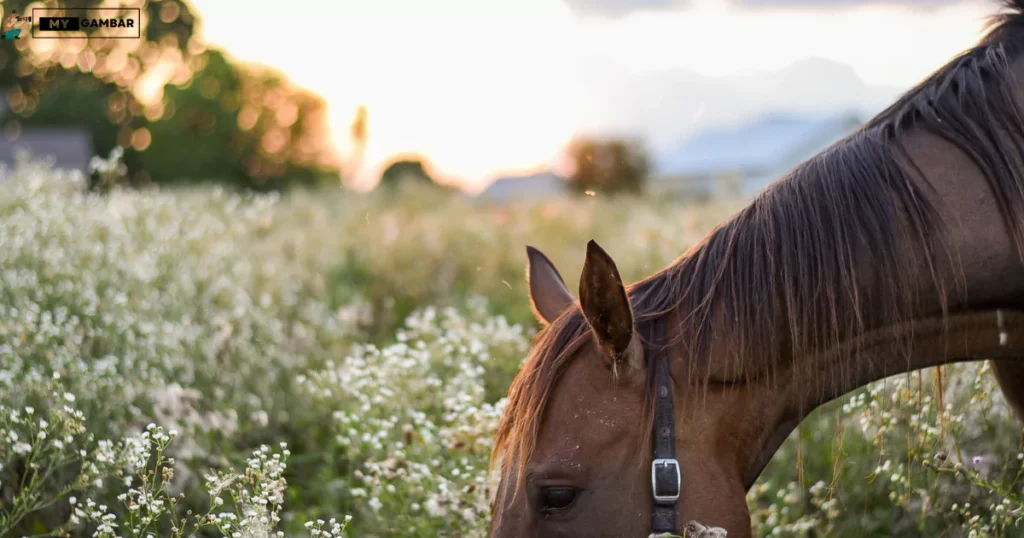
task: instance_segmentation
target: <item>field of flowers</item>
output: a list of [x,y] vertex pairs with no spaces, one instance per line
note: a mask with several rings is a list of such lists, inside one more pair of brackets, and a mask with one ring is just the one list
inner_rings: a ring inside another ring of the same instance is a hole
[[[485,535],[491,487],[486,464],[503,396],[537,328],[529,310],[523,278],[526,243],[546,251],[575,290],[587,239],[595,238],[615,257],[626,280],[638,279],[665,265],[744,202],[739,200],[692,203],[596,197],[496,208],[423,190],[380,195],[298,192],[285,197],[237,195],[215,189],[87,192],[83,179],[36,162],[0,172],[0,536],[465,537]],[[776,536],[1021,536],[1021,460],[1019,435],[984,365],[946,367],[941,400],[931,371],[892,378],[824,407],[791,436],[748,497],[757,534]]]

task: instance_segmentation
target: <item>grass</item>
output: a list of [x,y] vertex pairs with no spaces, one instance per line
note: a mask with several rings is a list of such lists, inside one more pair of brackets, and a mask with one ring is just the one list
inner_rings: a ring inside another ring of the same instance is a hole
[[[0,535],[149,536],[483,536],[488,517],[486,462],[505,391],[537,328],[526,301],[524,245],[533,244],[550,256],[574,290],[588,239],[595,238],[615,257],[627,282],[640,278],[667,264],[743,203],[743,199],[694,203],[598,196],[503,207],[484,206],[420,189],[389,197],[317,192],[247,197],[210,188],[151,192],[85,193],[81,178],[24,161],[0,185]],[[776,536],[1017,536],[1022,513],[1018,432],[984,364],[946,367],[945,408],[939,408],[931,372],[912,373],[874,384],[816,412],[788,439],[748,497],[757,534]]]

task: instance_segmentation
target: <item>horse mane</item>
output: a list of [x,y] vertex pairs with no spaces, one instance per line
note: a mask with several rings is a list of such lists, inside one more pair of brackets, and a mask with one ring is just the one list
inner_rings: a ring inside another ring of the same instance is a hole
[[[800,165],[756,196],[749,205],[718,226],[669,266],[627,288],[648,365],[676,343],[686,356],[690,374],[707,382],[712,345],[727,346],[727,364],[715,364],[716,370],[750,376],[751,358],[760,369],[770,369],[780,356],[797,357],[826,352],[867,328],[866,297],[884,298],[885,308],[871,314],[870,323],[883,326],[909,320],[918,302],[923,259],[947,314],[947,287],[959,283],[942,281],[936,270],[936,256],[944,246],[945,223],[929,196],[933,189],[902,143],[910,129],[931,133],[958,147],[979,168],[994,193],[1000,213],[1020,252],[1024,241],[1024,119],[1014,100],[1009,63],[1024,51],[1024,0],[1003,0],[1007,12],[990,17],[984,36],[975,46],[958,55],[850,135]],[[527,359],[511,385],[492,451],[491,465],[522,472],[532,455],[550,395],[578,350],[591,338],[589,327],[576,304],[538,334]],[[647,415],[641,423],[651,426],[653,419],[653,368],[648,367]],[[871,263],[864,264],[864,253],[870,253]],[[676,332],[670,341],[666,336],[669,328]]]

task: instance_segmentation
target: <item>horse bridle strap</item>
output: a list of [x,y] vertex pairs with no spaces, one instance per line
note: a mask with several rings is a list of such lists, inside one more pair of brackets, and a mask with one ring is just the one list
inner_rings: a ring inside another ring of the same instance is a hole
[[679,464],[675,457],[675,432],[673,391],[668,357],[660,357],[656,359],[655,383],[656,387],[654,425],[654,450],[651,474],[653,498],[652,529],[654,535],[665,533],[676,534],[676,504],[681,494],[681,476]]

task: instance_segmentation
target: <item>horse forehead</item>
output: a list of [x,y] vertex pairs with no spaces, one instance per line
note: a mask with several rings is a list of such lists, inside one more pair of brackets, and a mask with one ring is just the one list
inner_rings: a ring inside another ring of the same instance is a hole
[[551,395],[538,440],[538,456],[551,455],[562,455],[590,449],[623,440],[623,434],[631,427],[635,426],[642,411],[643,395],[616,385],[610,372],[600,362],[600,358],[583,352],[568,368]]

